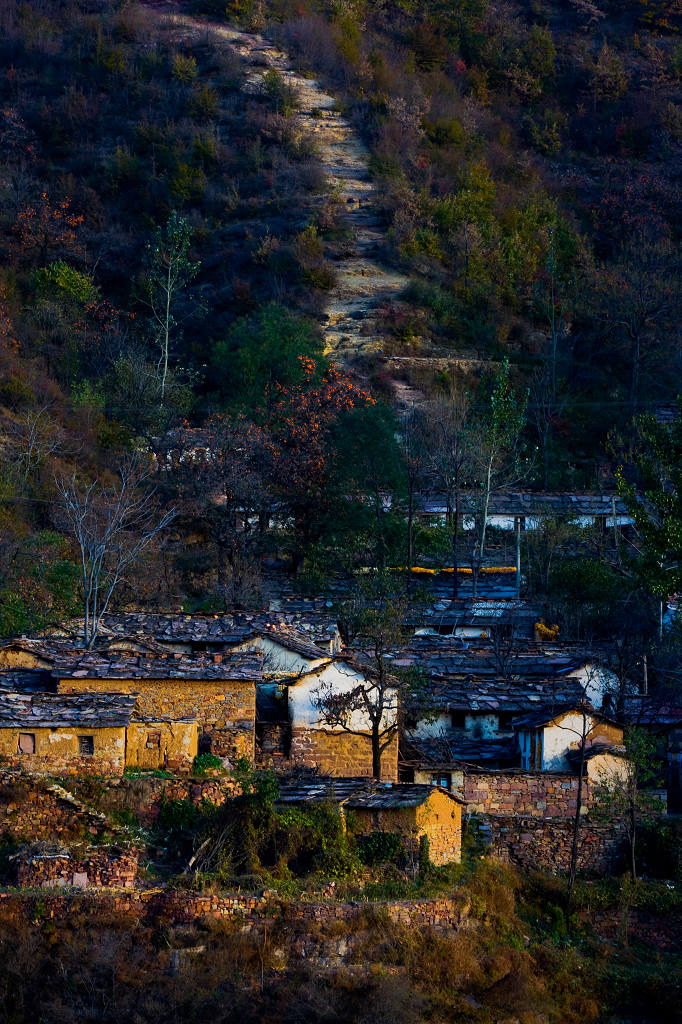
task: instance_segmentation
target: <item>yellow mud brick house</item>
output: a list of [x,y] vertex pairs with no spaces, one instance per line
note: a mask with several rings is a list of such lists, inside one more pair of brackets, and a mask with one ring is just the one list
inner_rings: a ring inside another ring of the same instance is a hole
[[138,713],[156,721],[196,720],[200,726],[199,748],[233,760],[244,756],[253,761],[255,752],[255,704],[256,684],[262,676],[262,655],[256,653],[201,655],[168,654],[149,656],[120,652],[80,651],[77,657],[57,658],[51,669],[60,694],[109,692],[136,693]]
[[299,804],[331,803],[338,805],[346,828],[360,838],[379,833],[398,834],[407,857],[417,857],[423,848],[422,840],[427,840],[430,860],[435,866],[461,861],[462,811],[465,805],[462,799],[435,786],[371,781],[354,778],[318,777],[281,786],[279,800],[281,804]]
[[105,693],[64,696],[58,694],[0,693],[0,757],[3,763],[49,773],[120,775],[126,766],[189,769],[197,752],[198,728],[196,721],[166,721],[139,717],[136,712],[136,694]]

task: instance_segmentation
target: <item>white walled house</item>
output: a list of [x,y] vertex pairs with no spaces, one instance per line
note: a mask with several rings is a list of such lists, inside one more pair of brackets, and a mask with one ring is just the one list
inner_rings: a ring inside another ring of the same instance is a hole
[[[359,710],[354,711],[346,723],[347,729],[326,723],[316,701],[320,693],[349,694],[361,686],[366,689],[370,703],[374,703],[378,694],[372,683],[372,676],[370,672],[348,661],[338,658],[288,681],[287,685],[289,718],[291,729],[290,755],[292,760],[311,767],[317,767],[324,775],[372,777],[371,723],[367,714]],[[398,709],[398,690],[392,687],[384,691],[384,711],[380,726],[381,733],[390,732],[389,742],[381,757],[382,780],[397,780],[398,739],[397,727]]]
[[331,656],[306,639],[290,631],[272,629],[268,630],[241,643],[236,649],[241,650],[255,650],[264,654],[264,676],[272,678],[296,678],[331,663]]
[[568,708],[563,710],[548,713],[543,711],[517,719],[514,724],[521,755],[521,767],[527,770],[564,772],[574,770],[576,754],[580,749],[584,729],[586,750],[599,744],[605,757],[607,747],[619,748],[623,742],[623,728],[592,709],[583,711],[578,708]]

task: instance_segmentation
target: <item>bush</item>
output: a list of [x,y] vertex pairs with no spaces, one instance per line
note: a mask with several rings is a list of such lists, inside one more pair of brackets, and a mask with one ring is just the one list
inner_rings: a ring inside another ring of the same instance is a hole
[[396,863],[401,856],[403,851],[402,837],[399,833],[385,832],[377,832],[359,838],[359,853],[361,861],[366,865],[373,865],[385,863]]
[[205,776],[216,771],[224,772],[223,762],[220,758],[213,754],[207,752],[199,754],[194,758],[192,766],[192,771],[195,776]]

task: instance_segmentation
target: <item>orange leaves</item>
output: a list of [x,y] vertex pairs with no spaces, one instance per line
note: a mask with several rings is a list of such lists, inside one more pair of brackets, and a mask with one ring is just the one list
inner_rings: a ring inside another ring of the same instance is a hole
[[43,191],[39,202],[34,206],[30,206],[21,211],[13,230],[18,238],[18,254],[26,258],[34,258],[43,264],[49,255],[67,254],[80,259],[84,253],[84,249],[78,238],[79,230],[84,220],[83,216],[72,213],[69,198],[57,204],[51,202],[47,193]]

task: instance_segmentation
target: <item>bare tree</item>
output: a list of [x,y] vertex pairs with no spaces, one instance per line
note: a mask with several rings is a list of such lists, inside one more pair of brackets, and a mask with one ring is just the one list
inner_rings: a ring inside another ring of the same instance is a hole
[[56,479],[62,514],[75,539],[79,551],[83,594],[83,642],[88,649],[93,646],[115,590],[125,579],[126,572],[134,566],[142,553],[160,532],[168,526],[177,513],[171,508],[159,516],[154,499],[154,489],[139,489],[148,475],[132,461],[118,469],[119,481],[108,487],[95,480],[82,490],[75,473],[69,478]]
[[398,733],[398,708],[401,692],[406,687],[389,671],[390,661],[388,655],[402,640],[402,623],[408,604],[403,598],[393,598],[380,592],[381,583],[377,583],[375,595],[368,589],[358,603],[354,603],[353,613],[354,623],[370,658],[371,667],[364,672],[364,678],[349,675],[350,685],[346,688],[332,682],[323,683],[313,694],[313,703],[320,714],[321,723],[329,727],[370,739],[372,750],[372,771],[375,778],[381,778],[381,757]]

